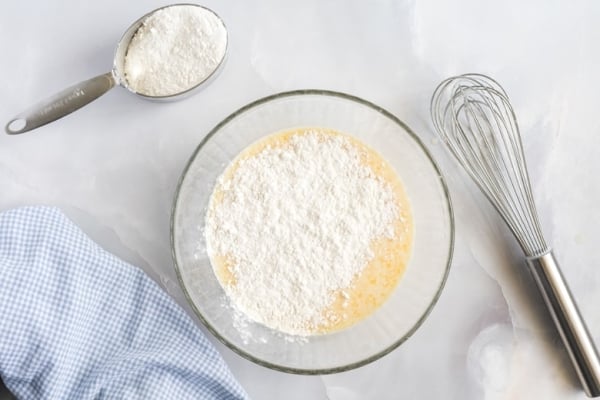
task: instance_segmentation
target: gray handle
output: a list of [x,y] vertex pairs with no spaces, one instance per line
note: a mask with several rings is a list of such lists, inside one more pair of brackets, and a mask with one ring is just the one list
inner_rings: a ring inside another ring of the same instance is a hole
[[561,273],[554,255],[550,252],[538,258],[528,259],[528,263],[560,335],[586,393],[590,397],[600,397],[600,363],[598,354],[593,341],[579,312],[571,293]]
[[20,134],[37,128],[67,115],[91,102],[99,97],[115,86],[116,82],[111,72],[107,73],[74,85],[62,91],[34,106],[30,109],[18,115],[8,122],[5,128],[6,134]]

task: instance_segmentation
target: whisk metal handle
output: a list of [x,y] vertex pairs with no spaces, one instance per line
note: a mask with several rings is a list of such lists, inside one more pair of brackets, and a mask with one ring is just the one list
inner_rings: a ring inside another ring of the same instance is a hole
[[546,304],[548,308],[587,395],[591,397],[600,397],[600,362],[597,350],[582,318],[570,291],[563,277],[558,264],[553,254],[550,252],[540,257],[528,259],[528,263]]

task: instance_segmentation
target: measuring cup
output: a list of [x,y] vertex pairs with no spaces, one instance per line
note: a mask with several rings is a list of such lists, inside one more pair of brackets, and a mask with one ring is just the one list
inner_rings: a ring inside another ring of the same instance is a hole
[[125,76],[124,69],[125,57],[131,41],[140,27],[147,18],[158,11],[170,7],[192,6],[201,8],[213,14],[223,26],[227,35],[226,27],[221,18],[210,9],[194,4],[173,4],[156,9],[146,14],[131,25],[124,33],[117,45],[114,58],[112,70],[106,73],[76,84],[39,103],[10,120],[5,127],[6,134],[20,134],[35,129],[65,116],[95,100],[117,85],[122,87],[134,94],[147,99],[163,101],[177,100],[183,98],[210,81],[215,77],[223,64],[227,53],[227,41],[223,56],[212,72],[205,78],[193,86],[175,94],[163,96],[153,96],[138,92],[128,86]]

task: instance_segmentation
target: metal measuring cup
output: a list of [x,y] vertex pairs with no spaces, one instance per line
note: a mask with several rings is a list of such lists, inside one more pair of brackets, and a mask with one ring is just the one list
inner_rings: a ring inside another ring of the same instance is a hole
[[226,35],[226,47],[222,58],[211,73],[205,78],[193,86],[175,94],[163,96],[153,96],[136,91],[127,84],[124,68],[125,58],[131,41],[145,20],[153,14],[163,9],[171,7],[190,6],[202,8],[215,16],[223,26],[227,36],[227,31],[225,25],[220,17],[210,9],[194,4],[174,4],[158,8],[146,14],[133,23],[124,33],[117,45],[111,71],[74,85],[54,95],[12,118],[4,127],[7,134],[19,134],[35,129],[65,116],[75,111],[100,97],[114,87],[118,85],[137,95],[150,100],[167,101],[178,100],[189,95],[212,80],[222,68],[227,52],[228,39]]

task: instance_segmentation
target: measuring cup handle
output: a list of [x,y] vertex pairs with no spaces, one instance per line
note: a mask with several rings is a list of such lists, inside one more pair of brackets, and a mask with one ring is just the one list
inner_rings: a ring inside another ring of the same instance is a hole
[[91,102],[99,97],[115,86],[116,82],[112,74],[110,72],[79,83],[72,86],[39,103],[28,110],[18,115],[9,121],[5,127],[6,134],[20,134],[37,128],[67,115]]
[[557,262],[551,252],[540,257],[527,260],[544,299],[581,382],[588,397],[600,397],[600,359],[592,338],[587,328],[560,270]]

